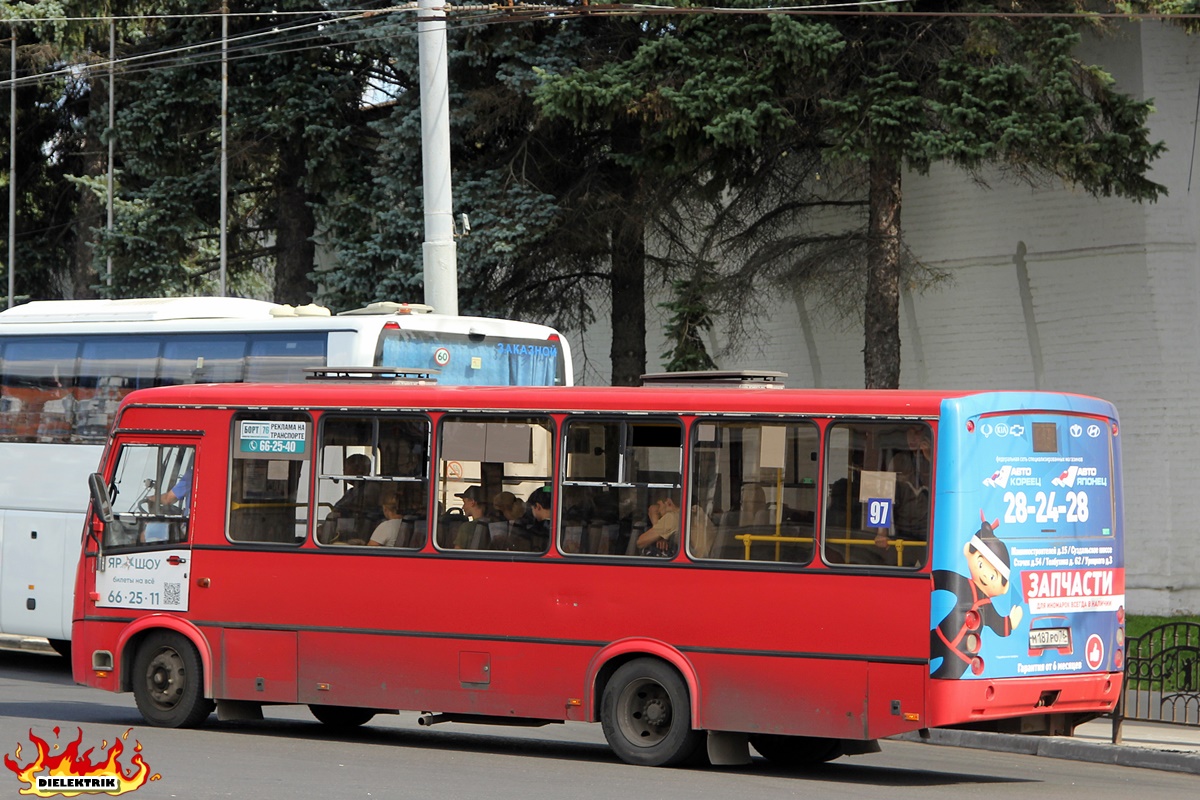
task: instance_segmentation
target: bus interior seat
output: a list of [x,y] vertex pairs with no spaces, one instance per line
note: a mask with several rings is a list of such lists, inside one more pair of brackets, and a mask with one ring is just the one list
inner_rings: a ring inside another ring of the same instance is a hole
[[444,549],[453,549],[459,527],[467,521],[466,516],[461,509],[452,508],[440,516],[436,536],[438,545]]
[[639,549],[637,545],[637,541],[640,534],[635,530],[630,533],[625,549],[625,555],[631,556],[638,555]]
[[575,521],[564,524],[561,538],[563,550],[569,553],[590,553],[589,542],[585,541],[584,536],[584,525],[580,522]]
[[619,525],[615,523],[607,523],[600,521],[594,521],[587,526],[588,542],[588,552],[601,555],[608,555],[612,553],[614,544],[619,536]]
[[428,521],[424,516],[413,519],[411,536],[408,542],[408,547],[418,549],[424,547],[426,541],[428,528]]

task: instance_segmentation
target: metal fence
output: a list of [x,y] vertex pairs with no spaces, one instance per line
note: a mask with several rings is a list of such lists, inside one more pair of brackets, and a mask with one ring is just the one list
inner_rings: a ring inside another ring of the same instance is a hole
[[1188,622],[1167,623],[1149,631],[1142,636],[1127,640],[1123,694],[1113,715],[1112,742],[1121,743],[1121,727],[1124,720],[1140,720],[1168,724],[1200,726],[1200,624]]

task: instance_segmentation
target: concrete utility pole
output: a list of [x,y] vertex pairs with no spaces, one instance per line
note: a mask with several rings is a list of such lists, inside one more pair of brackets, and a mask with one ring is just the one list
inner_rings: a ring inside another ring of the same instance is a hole
[[219,274],[219,292],[222,297],[227,296],[227,173],[228,165],[227,150],[228,88],[228,59],[227,55],[228,33],[228,4],[222,1],[221,96],[220,120],[221,124],[220,169],[220,191]]
[[8,308],[12,308],[14,304],[15,282],[16,185],[16,137],[17,101],[16,86],[17,40],[16,30],[13,26],[11,33],[10,112],[10,151],[9,174],[9,201],[10,211],[9,215],[8,258]]
[[418,23],[425,235],[423,247],[424,301],[439,313],[458,315],[456,249],[452,205],[449,121],[447,42],[444,0],[419,0]]
[[[115,18],[111,18],[109,27],[110,37],[110,59],[108,73],[108,132],[109,136],[107,146],[108,150],[107,191],[107,202],[106,206],[107,220],[106,230],[111,237],[114,226],[114,154],[115,132],[115,97],[114,80],[115,58]],[[110,251],[106,259],[106,285],[111,288],[113,281],[113,259]]]

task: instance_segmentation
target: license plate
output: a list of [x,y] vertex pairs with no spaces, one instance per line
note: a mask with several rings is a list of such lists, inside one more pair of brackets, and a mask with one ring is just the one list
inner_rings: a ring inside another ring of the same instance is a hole
[[1029,635],[1029,649],[1065,648],[1069,648],[1071,644],[1070,628],[1044,628],[1030,630]]

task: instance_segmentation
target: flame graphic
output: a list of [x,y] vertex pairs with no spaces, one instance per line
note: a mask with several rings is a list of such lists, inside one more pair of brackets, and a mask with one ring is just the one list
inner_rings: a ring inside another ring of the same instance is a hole
[[[149,780],[161,780],[160,774],[150,775],[150,768],[141,755],[142,745],[135,740],[134,752],[129,760],[133,767],[127,772],[118,760],[125,748],[123,743],[132,731],[131,727],[110,746],[105,739],[101,746],[101,761],[92,762],[93,747],[80,754],[79,749],[84,738],[80,727],[77,738],[58,754],[52,753],[60,748],[57,743],[52,746],[29,730],[29,741],[36,747],[37,757],[25,767],[19,763],[22,747],[18,741],[14,755],[4,754],[4,764],[26,785],[19,794],[38,797],[52,797],[57,796],[74,797],[84,794],[93,796],[104,795],[116,796],[137,790]],[[37,782],[38,777],[74,778],[85,777],[114,778],[114,788],[104,790],[51,788],[39,789]],[[56,727],[54,733],[57,738],[60,730]]]

